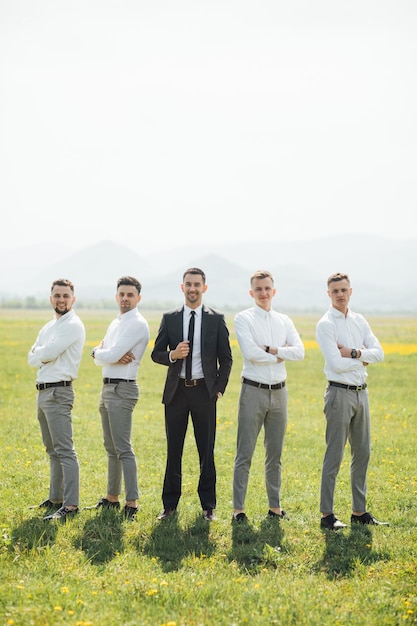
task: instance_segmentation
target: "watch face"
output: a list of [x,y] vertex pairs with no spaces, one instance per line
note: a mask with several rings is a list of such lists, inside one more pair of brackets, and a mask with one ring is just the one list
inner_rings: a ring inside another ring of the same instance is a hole
[[351,353],[351,357],[354,358],[358,357],[357,356],[357,351],[356,349],[352,349]]

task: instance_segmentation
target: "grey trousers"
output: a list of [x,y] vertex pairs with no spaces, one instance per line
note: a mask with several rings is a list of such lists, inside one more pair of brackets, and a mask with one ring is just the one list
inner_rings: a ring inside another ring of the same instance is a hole
[[139,396],[139,390],[136,382],[120,382],[116,384],[105,384],[102,389],[99,407],[102,424],[104,446],[108,456],[108,471],[107,494],[118,496],[122,490],[122,475],[125,483],[125,496],[127,501],[136,500],[139,496],[136,460],[131,440],[133,410],[137,403]]
[[72,387],[53,387],[38,392],[37,401],[37,414],[40,425],[43,442],[50,460],[50,475],[49,500],[56,502],[62,502],[66,506],[79,506],[79,465],[73,442],[73,437],[71,415],[74,399],[74,391]]
[[367,389],[359,391],[352,391],[328,385],[325,392],[324,401],[324,411],[327,423],[326,428],[326,450],[323,462],[322,471],[320,505],[320,511],[326,514],[334,512],[334,495],[336,480],[342,461],[347,440],[349,440],[351,451],[351,475],[352,511],[366,512],[366,477],[370,456],[370,419]]
[[281,468],[281,459],[283,444],[287,423],[287,406],[288,392],[286,387],[272,391],[256,388],[243,383],[241,389],[239,403],[237,443],[237,450],[234,465],[233,490],[233,503],[234,509],[244,509],[250,469],[253,455],[260,430],[264,426],[265,469],[265,481],[269,508],[280,508]]

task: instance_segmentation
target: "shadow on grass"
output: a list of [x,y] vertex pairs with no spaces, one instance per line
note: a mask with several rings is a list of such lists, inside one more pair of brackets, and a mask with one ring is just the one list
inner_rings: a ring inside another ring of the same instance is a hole
[[271,568],[276,569],[287,550],[283,544],[284,534],[282,527],[283,522],[275,519],[266,518],[261,524],[258,530],[254,529],[250,522],[246,521],[241,523],[232,522],[232,547],[228,555],[230,561],[236,561],[239,565],[246,573],[253,574],[258,573],[260,569],[267,568]]
[[76,548],[82,550],[92,564],[102,564],[108,562],[124,549],[123,534],[122,530],[123,518],[120,511],[112,509],[102,509],[85,523],[82,536],[77,539],[74,544]]
[[352,576],[359,565],[368,565],[381,560],[386,561],[391,558],[388,552],[377,552],[372,549],[372,532],[370,527],[357,524],[351,527],[350,533],[342,530],[336,531],[324,531],[326,544],[323,556],[314,569],[318,571],[324,571],[329,579],[333,579]]
[[28,519],[12,530],[11,539],[9,546],[9,550],[15,553],[20,552],[36,551],[39,552],[55,543],[57,532],[57,523],[45,522],[43,518],[46,513],[42,513],[42,517],[32,518]]
[[[173,515],[157,524],[143,546],[143,552],[148,556],[157,558],[164,572],[177,571],[181,566],[183,561],[186,557],[194,555],[198,557],[209,556],[214,553],[215,547],[209,538],[210,523],[206,521],[199,514],[191,525],[183,529],[180,528],[177,515]],[[137,549],[141,548],[138,544]]]

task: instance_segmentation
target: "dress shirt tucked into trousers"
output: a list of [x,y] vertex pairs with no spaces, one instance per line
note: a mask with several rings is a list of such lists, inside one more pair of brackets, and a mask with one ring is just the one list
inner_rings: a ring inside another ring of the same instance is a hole
[[[38,391],[37,402],[37,414],[46,451],[49,456],[50,472],[49,499],[54,502],[63,502],[64,506],[79,506],[79,465],[73,442],[72,422],[71,413],[74,401],[74,391],[72,386],[65,387],[52,387]],[[77,378],[85,337],[85,327],[73,309],[64,315],[53,319],[42,328],[28,355],[29,365],[39,368],[37,374],[37,383],[51,383],[65,381],[72,381]]]
[[[132,415],[139,398],[139,390],[136,380],[141,360],[148,344],[150,335],[148,324],[136,307],[128,312],[119,315],[109,326],[101,346],[94,351],[95,364],[102,367],[103,378],[119,379],[118,382],[103,384],[100,397],[99,410],[101,417],[105,449],[107,453],[108,471],[107,493],[115,496],[121,493],[123,475],[126,501],[138,500],[139,495],[136,459],[131,439],[132,427]],[[132,352],[135,358],[129,363],[121,364],[117,361],[128,352]]]
[[[247,491],[251,463],[260,429],[264,426],[265,466],[265,479],[269,508],[280,508],[281,468],[281,460],[283,445],[287,424],[287,411],[288,391],[286,386],[279,389],[263,389],[246,384],[243,380],[239,400],[237,447],[234,466],[233,489],[233,502],[235,510],[243,510]],[[254,304],[252,308],[242,311],[235,316],[235,326],[236,334],[243,357],[242,378],[261,384],[272,385],[285,382],[287,376],[285,360],[301,360],[304,356],[304,346],[290,317],[272,310],[267,311]],[[266,351],[263,346],[271,346],[278,349],[278,355],[283,361],[277,362],[277,356]]]
[[[327,385],[324,397],[324,412],[326,420],[326,450],[323,462],[321,484],[320,511],[325,514],[334,513],[334,495],[336,480],[343,458],[345,446],[349,439],[351,450],[351,475],[352,511],[366,512],[366,478],[370,455],[370,415],[367,388],[355,391]],[[316,328],[316,337],[325,360],[324,370],[327,380],[347,385],[360,386],[365,384],[367,377],[367,367],[363,364],[381,362],[384,357],[383,349],[363,316],[348,309],[346,316],[342,312],[331,306],[319,321]],[[361,357],[354,359],[341,356],[338,345],[350,346],[361,350]]]

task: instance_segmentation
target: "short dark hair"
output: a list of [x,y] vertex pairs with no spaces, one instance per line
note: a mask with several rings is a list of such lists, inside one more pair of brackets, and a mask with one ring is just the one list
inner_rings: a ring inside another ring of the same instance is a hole
[[331,282],[336,282],[340,281],[345,280],[350,284],[350,280],[348,274],[338,272],[340,273],[335,273],[330,276],[329,277],[327,281],[327,286],[329,286]]
[[250,285],[252,286],[253,281],[257,279],[271,278],[269,279],[271,279],[273,284],[274,284],[274,279],[272,275],[269,271],[265,270],[258,270],[254,272],[250,278]]
[[204,272],[199,268],[195,267],[194,267],[187,269],[183,274],[183,283],[186,275],[189,274],[197,275],[201,275],[203,282],[204,285],[206,281],[206,276]]
[[60,286],[69,287],[71,290],[73,294],[74,292],[74,286],[72,282],[70,280],[61,278],[60,279],[54,280],[51,286],[51,294],[55,286]]
[[135,277],[129,276],[124,276],[120,278],[119,278],[117,282],[117,289],[122,285],[128,285],[133,286],[137,289],[138,293],[139,294],[140,294],[142,286],[140,282]]

